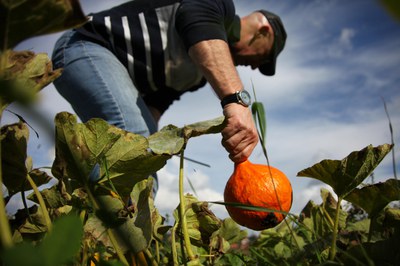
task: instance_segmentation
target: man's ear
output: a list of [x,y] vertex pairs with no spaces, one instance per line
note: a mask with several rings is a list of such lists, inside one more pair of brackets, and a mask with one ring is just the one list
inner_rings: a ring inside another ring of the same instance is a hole
[[261,25],[259,29],[258,34],[263,36],[266,37],[267,37],[269,33],[270,35],[272,30],[269,24],[264,24],[262,25]]
[[263,38],[268,37],[271,31],[271,29],[269,25],[267,24],[265,25],[261,25],[258,30],[254,35],[252,39],[250,40],[249,45],[251,45],[255,40],[259,38]]

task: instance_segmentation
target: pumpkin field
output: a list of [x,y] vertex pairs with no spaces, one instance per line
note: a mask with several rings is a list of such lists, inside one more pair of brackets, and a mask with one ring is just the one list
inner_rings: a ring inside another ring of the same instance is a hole
[[[224,126],[224,116],[179,127],[170,124],[149,137],[134,134],[110,125],[101,119],[92,119],[85,123],[79,123],[76,115],[66,112],[59,112],[54,120],[55,136],[55,157],[49,169],[35,168],[27,149],[30,137],[35,131],[24,118],[16,114],[19,122],[1,125],[0,140],[0,182],[4,188],[0,192],[0,265],[10,266],[101,265],[297,265],[400,265],[400,181],[396,174],[395,141],[375,146],[366,144],[363,149],[351,151],[343,158],[325,159],[298,171],[297,176],[315,179],[331,187],[332,191],[320,189],[321,204],[310,200],[298,214],[291,211],[294,188],[282,170],[270,165],[266,147],[266,117],[263,103],[255,101],[251,106],[266,164],[254,164],[248,161],[236,165],[226,185],[224,201],[199,201],[196,196],[184,192],[185,148],[191,145],[191,139],[219,133]],[[76,1],[38,0],[34,9],[29,1],[0,1],[0,118],[11,103],[18,102],[28,107],[40,90],[62,75],[62,69],[54,69],[47,54],[13,50],[17,44],[30,37],[62,31],[85,22],[85,17]],[[167,217],[160,214],[154,203],[152,174],[163,168],[173,156],[179,156],[179,206]],[[380,183],[365,183],[384,158],[392,158],[393,176]],[[6,207],[13,195],[20,195],[23,207],[12,216],[7,216]],[[210,210],[210,205],[222,205],[231,216],[222,220]],[[259,234],[249,234],[246,228],[256,230]],[[388,123],[393,137],[392,127],[388,113]],[[33,16],[24,16],[29,9]],[[27,200],[36,204],[28,206]]]

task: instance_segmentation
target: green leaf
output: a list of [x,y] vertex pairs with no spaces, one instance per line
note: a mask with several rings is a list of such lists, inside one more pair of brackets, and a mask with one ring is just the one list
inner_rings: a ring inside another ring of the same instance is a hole
[[1,111],[9,104],[15,101],[25,104],[29,103],[35,99],[36,93],[49,84],[61,75],[61,69],[53,70],[52,62],[45,53],[36,54],[30,51],[8,51],[0,54],[0,62],[5,61],[6,63],[4,69],[0,64],[0,96],[2,100]]
[[343,256],[343,261],[344,265],[353,265],[354,263],[353,259],[356,258],[360,262],[365,263],[362,265],[398,265],[400,258],[399,250],[400,242],[400,236],[399,231],[392,236],[384,240],[373,242],[364,243],[355,246],[346,252],[348,256]]
[[213,262],[213,265],[218,266],[233,265],[238,266],[253,265],[257,264],[253,261],[251,261],[250,257],[249,257],[242,253],[236,254],[238,253],[227,253],[229,254],[224,254],[224,255],[216,259],[217,260]]
[[17,245],[12,248],[1,251],[2,262],[6,265],[19,265],[40,266],[47,266],[43,263],[44,255],[40,252],[43,251],[35,247],[30,243],[26,242]]
[[[27,236],[29,240],[35,236],[43,235],[47,230],[46,222],[41,209],[38,205],[34,205],[27,210],[23,209],[17,211],[15,215],[15,219],[9,222],[18,229],[16,229],[23,237]],[[27,216],[29,211],[29,217]]]
[[213,232],[210,238],[210,245],[213,249],[218,251],[222,253],[227,253],[231,247],[232,244],[238,243],[247,236],[247,231],[240,229],[236,222],[234,222],[231,218],[227,218],[222,221],[221,227],[217,231]]
[[166,126],[159,131],[152,135],[148,139],[150,148],[154,153],[158,154],[173,155],[178,154],[184,149],[187,142],[189,138],[194,137],[200,136],[205,134],[209,134],[218,133],[223,129],[224,125],[224,117],[219,117],[214,119],[200,122],[184,126],[183,128],[178,128],[174,125],[170,125]]
[[80,250],[82,237],[83,235],[82,224],[78,216],[65,216],[55,221],[52,232],[46,236],[42,242],[38,246],[34,246],[25,242],[10,249],[6,250],[2,253],[2,258],[4,265],[19,265],[46,266],[63,265],[68,262],[71,262]]
[[[253,246],[260,252],[259,257],[262,258],[263,265],[297,265],[290,261],[294,259],[291,256],[296,253],[295,245],[291,242],[293,241],[292,236],[289,232],[283,233],[285,232],[276,231],[274,227],[263,231],[262,231],[259,238]],[[287,227],[285,224],[283,227]]]
[[297,175],[301,177],[309,177],[317,179],[331,186],[335,192],[339,197],[344,198],[359,185],[360,185],[362,181],[368,177],[390,151],[394,145],[385,144],[380,146],[374,147],[370,145],[359,151],[355,151],[351,153],[345,158],[342,160],[324,160],[319,163],[312,166],[299,172]]
[[7,188],[10,196],[22,190],[27,190],[31,189],[26,180],[26,176],[28,171],[25,164],[27,159],[27,144],[29,137],[29,130],[25,123],[20,122],[15,124],[4,126],[1,129],[1,142],[3,183]]
[[350,193],[345,199],[355,204],[363,209],[368,213],[370,217],[374,217],[385,207],[391,202],[396,200],[400,200],[400,180],[390,179],[385,182],[369,185],[359,189],[357,188]]
[[90,246],[94,249],[96,244],[101,245],[102,245],[107,248],[113,248],[113,246],[111,242],[108,237],[105,225],[108,222],[103,222],[101,219],[94,215],[90,214],[87,219],[84,225],[84,230],[85,238],[89,240],[87,242],[92,241],[92,245],[88,244]]
[[254,121],[258,122],[256,123],[258,124],[260,137],[263,143],[265,143],[266,129],[266,119],[264,105],[260,102],[254,102],[251,107]]
[[96,164],[101,164],[100,176],[104,178],[100,182],[106,182],[109,180],[105,176],[106,172],[116,188],[118,192],[121,196],[128,196],[134,184],[150,175],[163,167],[170,156],[160,155],[153,154],[149,149],[148,143],[146,137],[131,133],[110,125],[102,119],[93,119],[84,124],[77,123],[75,116],[67,113],[61,113],[56,116],[56,156],[53,166],[52,171],[55,177],[60,178],[69,178],[77,180],[82,184],[85,183]]
[[[197,198],[189,194],[184,196],[185,202],[185,210],[186,222],[190,238],[191,238],[191,244],[198,246],[209,245],[211,235],[221,226],[221,222],[215,215],[208,207],[208,203],[199,201]],[[179,204],[173,214],[173,215],[177,223],[180,221],[179,216]]]
[[33,2],[28,0],[0,0],[0,42],[1,44],[0,51],[13,48],[15,46],[20,42],[34,36],[52,33],[64,30],[76,26],[85,22],[86,18],[83,13],[78,0],[67,0],[63,1],[55,0],[37,0]]
[[[132,200],[135,211],[131,225],[126,227],[126,231],[122,231],[122,233],[128,233],[130,228],[134,227],[135,231],[129,234],[129,238],[130,248],[136,253],[145,249],[149,246],[152,239],[153,230],[154,226],[159,220],[160,216],[157,210],[154,206],[154,202],[152,196],[153,178],[148,178],[136,184],[133,189],[130,195]],[[120,230],[124,230],[123,226]],[[139,242],[142,245],[138,245]]]
[[78,216],[70,215],[61,217],[54,222],[54,226],[51,232],[47,235],[42,243],[41,242],[40,248],[43,254],[45,254],[42,265],[61,265],[68,261],[72,261],[78,253],[80,249],[83,235],[83,226]]
[[[303,209],[301,212],[301,221],[305,223],[312,232],[311,238],[315,240],[328,235],[332,233],[333,228],[337,202],[334,198],[331,193],[325,189],[321,189],[321,194],[322,202],[320,205],[316,205],[313,201],[309,201],[307,205]],[[339,210],[339,228],[344,228],[346,223],[347,213],[343,210]]]
[[185,141],[182,135],[182,129],[175,127],[177,126],[169,125],[164,127],[159,131],[155,133],[148,138],[150,148],[153,152],[157,154],[161,154],[174,155],[180,153],[185,144]]
[[196,137],[207,134],[211,134],[220,133],[223,128],[225,127],[224,118],[223,116],[217,118],[209,120],[199,122],[184,126],[183,129],[183,135],[186,141],[190,138],[192,137]]
[[[123,252],[131,251],[135,253],[146,249],[152,239],[152,233],[159,228],[162,221],[163,221],[155,207],[151,196],[152,192],[152,178],[138,182],[133,189],[131,195],[131,204],[124,207],[123,203],[119,197],[107,195],[96,196],[97,201],[100,208],[96,213],[98,217],[91,215],[85,225],[85,234],[92,240],[93,244],[89,244],[93,249],[105,247],[109,251],[115,251],[114,246],[111,242],[106,228],[111,228],[113,235],[115,235],[118,242],[119,249]],[[74,194],[79,194],[77,190]],[[78,195],[79,199],[83,196]]]
[[395,227],[400,228],[400,209],[390,208],[386,208],[385,211],[385,221],[384,221],[386,226],[391,226]]
[[[354,222],[348,222],[347,226],[345,228],[347,232],[356,232],[358,235],[359,241],[363,242],[367,242],[368,240],[368,234],[371,229],[371,219],[364,219]],[[345,239],[347,240],[347,244],[353,240],[352,236],[347,234],[342,234],[344,235],[339,235],[339,237],[343,243],[344,238]]]
[[42,185],[47,184],[53,178],[45,172],[40,170],[41,169],[34,169],[30,171],[29,174],[35,183],[38,187]]
[[88,220],[85,224],[85,234],[96,240],[109,249],[115,249],[105,229],[110,228],[117,238],[119,247],[125,252],[130,251],[136,253],[145,249],[149,246],[155,226],[159,226],[161,218],[158,212],[154,206],[153,200],[151,196],[152,190],[152,178],[139,181],[134,187],[131,194],[132,205],[128,206],[129,210],[125,207],[120,199],[109,195],[96,196],[100,209],[96,212],[96,216],[90,216]]
[[[337,207],[337,201],[330,192],[326,189],[322,188],[321,191],[322,204],[320,206],[321,213],[323,214],[324,218],[325,219],[330,222],[331,221],[333,222],[335,218]],[[339,218],[338,227],[340,230],[346,226],[347,212],[343,210],[340,206],[339,214]]]
[[[66,205],[71,198],[69,194],[64,191],[60,191],[59,187],[55,186],[54,186],[50,188],[43,189],[40,193],[42,196],[46,205],[46,207],[53,209],[61,208],[62,207]],[[28,199],[36,203],[40,203],[38,201],[35,193],[33,193],[28,196]]]

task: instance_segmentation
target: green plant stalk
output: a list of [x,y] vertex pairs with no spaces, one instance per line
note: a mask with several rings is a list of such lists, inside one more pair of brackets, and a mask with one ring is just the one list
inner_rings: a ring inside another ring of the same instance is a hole
[[[311,243],[317,241],[318,239],[322,239],[323,238],[319,235],[313,230],[305,224],[299,221],[298,222],[299,217],[292,215],[293,219],[292,217],[291,221],[300,228],[301,227],[305,229],[312,234],[311,235],[309,238],[306,234],[306,243]],[[311,245],[311,247],[317,257],[318,262],[321,263],[322,263],[323,259],[321,257],[321,252],[316,245]],[[327,241],[324,240],[325,244]]]
[[81,253],[82,255],[81,254],[80,265],[82,266],[86,266],[88,263],[89,258],[88,257],[88,246],[86,241],[83,241],[82,245],[83,245]]
[[23,185],[20,192],[21,196],[21,198],[24,208],[26,212],[27,218],[28,216],[28,221],[33,224],[34,222],[32,220],[29,210],[28,206],[26,201],[25,192],[23,188]]
[[[367,265],[370,266],[375,266],[375,263],[374,262],[370,257],[368,253],[365,249],[363,245],[361,244],[360,246],[362,254],[363,254],[364,259],[368,260],[367,261]],[[361,264],[358,260],[357,262],[360,264]]]
[[180,218],[180,222],[185,245],[188,255],[190,260],[195,260],[196,258],[192,250],[191,245],[190,239],[187,227],[186,221],[185,208],[184,187],[184,173],[183,169],[184,165],[184,151],[181,152],[180,160],[179,181],[179,189],[180,209],[180,213],[179,211]]
[[144,252],[144,253],[151,262],[151,265],[154,266],[158,266],[158,264],[156,260],[152,254],[149,249],[146,249]]
[[254,256],[255,254],[255,257],[259,258],[259,260],[263,263],[265,263],[265,265],[273,265],[273,263],[267,258],[257,250],[254,247],[250,247],[250,251]]
[[105,172],[107,179],[111,187],[111,191],[115,193],[118,197],[118,198],[122,203],[125,207],[126,207],[124,202],[122,198],[119,194],[112,181],[109,176],[107,161],[104,155],[104,158]]
[[177,252],[176,245],[176,232],[178,224],[176,221],[173,227],[172,226],[171,235],[171,246],[173,261],[173,265],[175,266],[179,265]]
[[212,250],[210,247],[209,252],[209,254],[207,255],[209,263],[209,265],[212,265],[212,260],[214,256],[212,254]]
[[85,223],[86,211],[87,210],[83,210],[79,213],[79,217],[83,225]]
[[336,243],[338,231],[339,217],[340,209],[342,198],[343,197],[338,197],[338,198],[335,215],[334,225],[333,229],[332,236],[331,248],[329,254],[329,259],[333,261],[336,255]]
[[[106,231],[113,246],[116,252],[118,257],[123,264],[125,265],[129,265],[129,264],[124,255],[119,245],[113,232],[110,228],[106,228]],[[85,181],[85,188],[89,198],[92,204],[95,211],[96,211],[100,210],[99,203],[98,205],[97,201],[92,193],[92,192],[88,184]]]
[[[388,109],[386,103],[385,99],[382,97],[383,102],[385,111],[388,121],[389,125],[389,129],[391,137],[391,144],[394,145],[395,145],[394,140],[393,127],[391,121],[391,120]],[[396,149],[392,149],[392,164],[394,177],[397,181],[398,180],[397,173],[396,169],[397,169],[396,165],[395,150]]]
[[125,265],[129,265],[129,264],[124,255],[118,244],[118,243],[114,234],[110,228],[107,228],[106,231],[112,244],[115,249],[117,253],[117,255],[121,262]]
[[43,214],[47,228],[48,228],[48,232],[51,232],[52,228],[52,222],[46,206],[43,198],[35,183],[28,173],[26,177],[35,194],[37,198]]
[[328,212],[327,212],[325,208],[323,208],[321,209],[323,210],[319,209],[321,213],[329,223],[331,227],[334,227],[334,222]]
[[160,263],[160,252],[159,247],[159,243],[156,239],[155,243],[156,255],[156,262],[159,263]]
[[372,235],[375,227],[376,220],[375,216],[371,217],[370,218],[370,222],[368,234],[367,242],[371,242]]
[[[8,248],[13,246],[13,244],[11,230],[6,213],[5,203],[4,200],[3,190],[1,187],[0,192],[0,232],[1,232],[0,236],[2,245],[4,248]],[[0,184],[3,184],[2,177],[2,166],[1,145],[1,139],[0,142]],[[2,112],[0,109],[0,120],[1,122]],[[1,98],[0,100],[0,106],[1,104]]]

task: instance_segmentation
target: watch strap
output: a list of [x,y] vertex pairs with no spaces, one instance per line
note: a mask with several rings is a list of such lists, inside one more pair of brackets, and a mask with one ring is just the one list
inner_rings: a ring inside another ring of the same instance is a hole
[[224,106],[230,103],[239,103],[239,99],[238,98],[237,93],[235,93],[230,95],[229,95],[225,97],[221,100],[221,105],[223,109],[224,107]]

